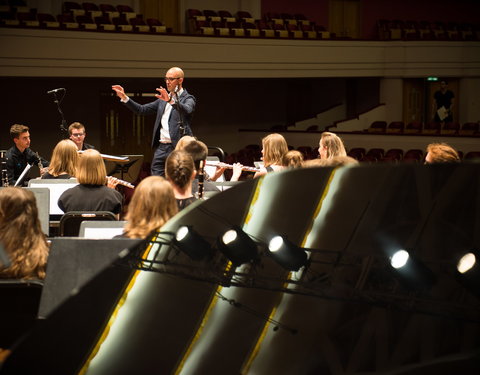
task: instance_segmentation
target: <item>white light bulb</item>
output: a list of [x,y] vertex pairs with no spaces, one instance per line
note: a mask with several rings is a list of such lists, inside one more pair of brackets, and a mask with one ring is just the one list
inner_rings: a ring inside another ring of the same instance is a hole
[[284,242],[282,237],[280,236],[276,236],[272,238],[269,243],[269,249],[271,252],[275,252],[279,250],[282,246]]
[[462,274],[468,271],[474,266],[476,262],[476,258],[474,254],[472,253],[467,253],[460,259],[457,265],[457,268],[458,272],[462,273]]
[[224,233],[224,234],[222,237],[222,242],[226,245],[236,240],[237,236],[237,234],[236,230],[232,229]]
[[409,258],[409,255],[407,251],[403,250],[398,250],[391,258],[391,266],[397,269],[403,267],[407,262]]

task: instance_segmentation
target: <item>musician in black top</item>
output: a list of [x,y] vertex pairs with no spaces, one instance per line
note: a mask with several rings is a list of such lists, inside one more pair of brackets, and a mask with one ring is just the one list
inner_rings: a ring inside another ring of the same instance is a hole
[[[38,165],[41,161],[42,167],[40,171],[41,175],[45,172],[44,168],[48,166],[49,162],[38,156],[35,152],[30,149],[31,140],[30,139],[29,127],[24,125],[16,124],[11,126],[10,131],[10,135],[15,145],[8,150],[6,154],[7,161],[6,166],[7,168],[8,182],[10,186],[14,186],[22,173],[28,164],[33,165],[33,164]],[[26,186],[29,178],[25,177],[19,186]]]

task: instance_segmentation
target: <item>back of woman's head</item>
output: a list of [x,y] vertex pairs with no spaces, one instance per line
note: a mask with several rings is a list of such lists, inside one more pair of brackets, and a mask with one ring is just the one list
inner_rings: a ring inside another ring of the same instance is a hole
[[73,141],[66,139],[57,143],[52,153],[52,156],[49,168],[49,173],[57,177],[59,174],[66,173],[71,176],[75,176],[78,160],[78,151],[77,147]]
[[125,229],[125,234],[131,238],[142,238],[146,236],[155,229],[159,228],[173,216],[177,213],[178,209],[172,186],[169,182],[162,177],[158,176],[149,176],[140,182],[136,188],[132,199],[128,207],[128,212],[126,216],[127,222]]
[[298,168],[302,167],[304,159],[303,155],[300,151],[294,150],[290,150],[283,156],[282,163],[283,166],[291,168]]
[[284,137],[277,133],[272,133],[262,139],[263,153],[263,160],[265,166],[269,166],[273,164],[282,165],[282,159],[284,155],[288,152],[288,146],[286,141]]
[[0,190],[0,232],[2,236],[1,240],[12,261],[12,265],[8,268],[0,271],[0,277],[10,277],[14,278],[31,277],[43,278],[45,275],[45,266],[48,253],[45,236],[42,231],[38,215],[38,211],[34,194],[30,191],[26,189],[15,187],[8,187]]
[[326,159],[331,158],[337,156],[348,156],[342,140],[336,134],[329,132],[323,132],[321,136],[320,146],[326,148]]
[[96,150],[92,149],[88,149],[83,152],[79,157],[76,175],[77,180],[80,184],[95,185],[105,185],[106,181],[106,168],[100,153]]
[[167,179],[173,183],[177,187],[181,190],[185,189],[192,180],[194,175],[195,168],[193,160],[191,156],[187,152],[179,150],[174,150],[168,157],[166,161],[166,167],[165,171]]
[[175,148],[175,150],[183,150],[187,144],[191,142],[196,140],[196,138],[192,136],[186,135],[185,135],[179,140]]

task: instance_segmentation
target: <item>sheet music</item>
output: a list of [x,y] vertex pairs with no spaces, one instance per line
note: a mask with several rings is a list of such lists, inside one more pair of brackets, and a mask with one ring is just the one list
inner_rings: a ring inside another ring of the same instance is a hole
[[447,109],[443,106],[437,110],[437,112],[438,116],[441,121],[448,117],[448,113]]
[[18,179],[17,180],[14,186],[18,186],[23,180],[28,171],[30,170],[31,166],[30,164],[27,164],[25,168]]

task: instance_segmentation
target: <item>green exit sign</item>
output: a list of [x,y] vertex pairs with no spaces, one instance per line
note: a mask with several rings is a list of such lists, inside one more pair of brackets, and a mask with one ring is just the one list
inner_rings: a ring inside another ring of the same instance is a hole
[[438,81],[438,77],[427,77],[427,81]]

